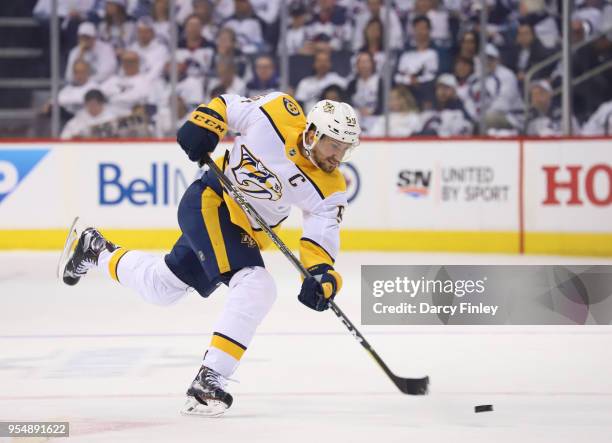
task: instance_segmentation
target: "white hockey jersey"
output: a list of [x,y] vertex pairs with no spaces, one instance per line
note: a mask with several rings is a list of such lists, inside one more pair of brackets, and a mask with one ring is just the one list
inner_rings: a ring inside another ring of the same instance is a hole
[[[306,125],[306,119],[300,106],[291,96],[277,91],[266,95],[248,98],[226,94],[212,100],[207,106],[218,112],[227,123],[230,130],[240,133],[235,139],[233,147],[226,158],[216,159],[225,174],[246,196],[250,202],[268,224],[276,230],[288,216],[292,205],[299,207],[303,214],[303,233],[300,242],[300,258],[307,268],[323,262],[332,266],[339,249],[339,230],[343,212],[347,204],[346,185],[343,175],[337,169],[330,173],[326,173],[301,154],[298,144]],[[229,209],[232,221],[250,234],[262,249],[272,243],[266,235],[228,195],[224,193],[224,200]]]

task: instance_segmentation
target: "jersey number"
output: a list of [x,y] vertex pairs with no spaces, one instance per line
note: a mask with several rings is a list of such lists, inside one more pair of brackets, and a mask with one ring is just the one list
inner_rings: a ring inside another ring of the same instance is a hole
[[336,218],[339,224],[340,223],[341,223],[343,219],[343,216],[345,208],[344,206],[338,206],[338,210]]

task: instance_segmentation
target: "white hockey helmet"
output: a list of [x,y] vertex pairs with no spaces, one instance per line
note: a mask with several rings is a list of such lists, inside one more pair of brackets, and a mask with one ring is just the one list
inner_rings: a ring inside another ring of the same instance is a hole
[[[347,160],[351,151],[359,145],[359,137],[361,132],[356,113],[352,106],[346,103],[329,100],[321,100],[311,109],[307,116],[307,120],[306,127],[302,135],[304,147],[308,156],[315,145],[320,139],[323,134],[338,141],[351,145],[341,161]],[[306,140],[306,134],[313,124],[316,128],[313,142],[309,145]]]

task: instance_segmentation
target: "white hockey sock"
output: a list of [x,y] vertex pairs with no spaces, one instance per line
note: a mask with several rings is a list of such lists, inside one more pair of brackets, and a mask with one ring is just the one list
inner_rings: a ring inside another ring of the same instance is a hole
[[121,284],[134,290],[147,302],[159,305],[168,305],[176,302],[185,295],[188,286],[173,274],[161,257],[139,251],[120,248],[112,253],[104,251],[99,255],[98,266],[112,278]]
[[221,374],[227,378],[231,376],[238,366],[241,358],[252,339],[258,326],[271,308],[276,297],[276,289],[273,279],[266,269],[262,267],[251,267],[240,270],[233,276],[229,283],[229,292],[221,315],[214,327],[211,342],[203,360],[203,364]]

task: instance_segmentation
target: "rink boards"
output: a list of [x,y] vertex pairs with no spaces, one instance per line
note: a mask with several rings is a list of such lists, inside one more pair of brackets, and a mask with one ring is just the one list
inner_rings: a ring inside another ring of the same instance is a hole
[[[612,256],[612,139],[498,140],[475,139],[439,140],[365,140],[342,170],[348,183],[349,205],[343,220],[342,248],[346,250],[402,250],[563,254]],[[34,142],[4,142],[0,144],[0,249],[57,249],[63,244],[64,232],[75,215],[103,229],[116,242],[132,248],[167,249],[178,236],[176,209],[183,191],[197,177],[198,169],[172,141],[122,141],[91,143],[38,141]],[[283,237],[294,247],[300,234],[300,213],[295,210],[284,225]],[[232,144],[225,143],[217,149],[220,154]]]

